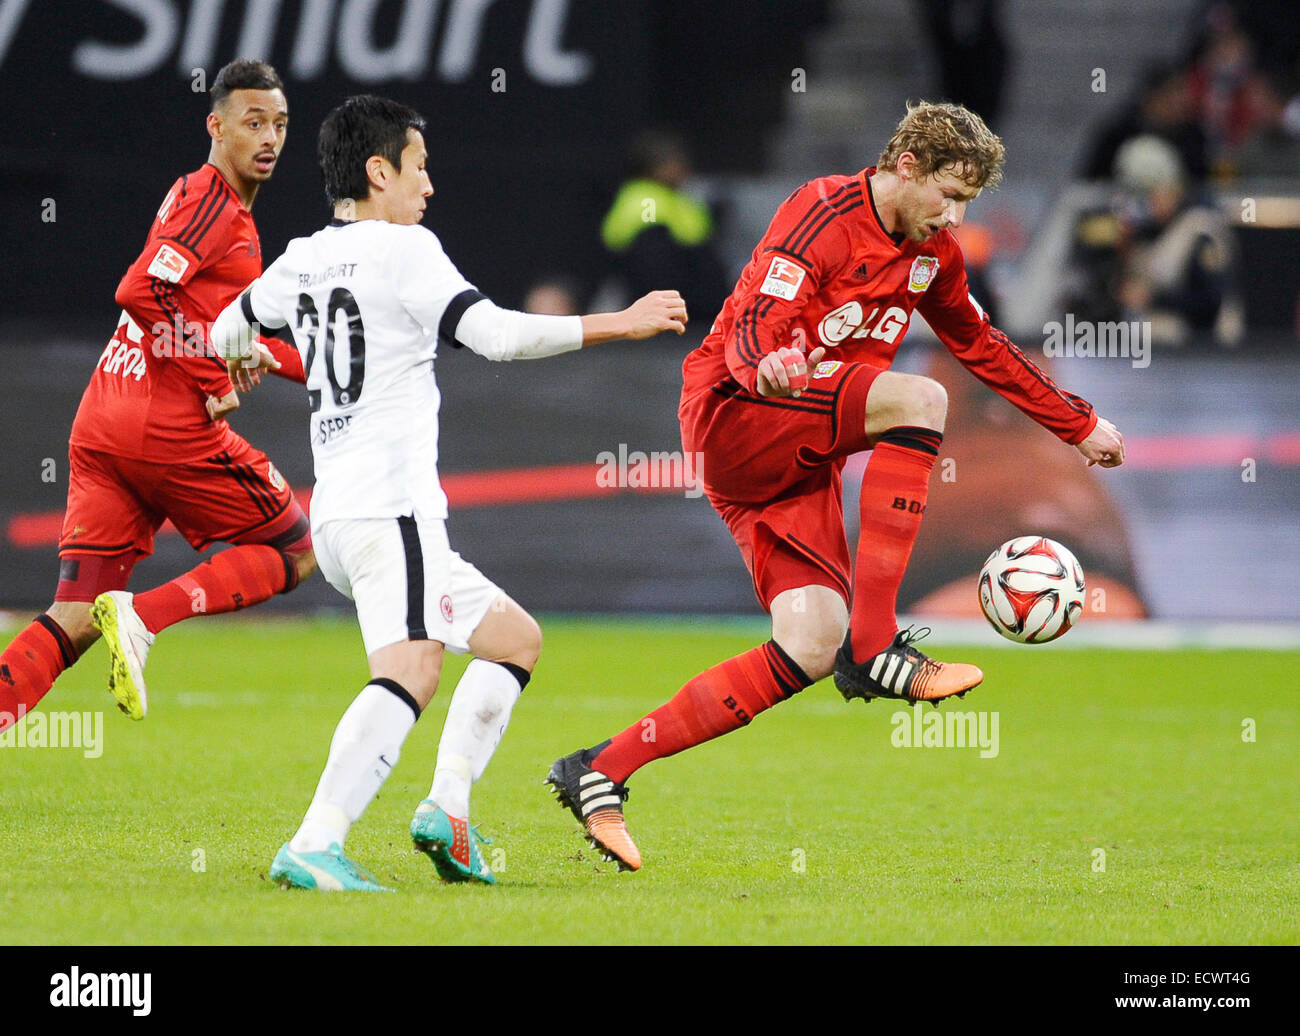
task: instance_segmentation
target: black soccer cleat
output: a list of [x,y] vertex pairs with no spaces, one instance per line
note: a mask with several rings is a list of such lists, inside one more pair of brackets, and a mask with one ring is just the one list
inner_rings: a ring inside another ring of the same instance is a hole
[[622,870],[638,870],[641,866],[641,855],[626,829],[622,805],[629,795],[625,785],[592,768],[588,763],[604,748],[603,744],[597,748],[579,751],[554,762],[545,780],[553,790],[559,803],[570,810],[584,827],[589,843]]
[[911,627],[897,633],[891,646],[861,664],[852,661],[851,631],[837,653],[834,670],[834,683],[847,702],[859,697],[869,701],[877,697],[905,700],[910,704],[920,701],[938,702],[954,695],[962,696],[981,682],[984,674],[977,666],[959,663],[945,663],[932,659],[912,646],[912,642],[921,639],[932,631],[927,627],[916,630]]

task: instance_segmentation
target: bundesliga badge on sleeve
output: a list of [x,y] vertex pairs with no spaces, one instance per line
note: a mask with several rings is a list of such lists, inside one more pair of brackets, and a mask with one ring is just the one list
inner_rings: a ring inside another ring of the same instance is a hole
[[805,271],[795,263],[778,256],[773,258],[768,271],[760,287],[760,293],[788,301],[794,300],[805,276]]
[[169,283],[178,283],[187,271],[189,264],[189,260],[167,244],[162,244],[147,269],[147,273],[151,276]]

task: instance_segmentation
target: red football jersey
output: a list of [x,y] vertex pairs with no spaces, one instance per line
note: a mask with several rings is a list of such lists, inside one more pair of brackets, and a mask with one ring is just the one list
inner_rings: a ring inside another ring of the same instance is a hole
[[122,278],[115,299],[124,308],[117,329],[102,354],[83,397],[72,430],[71,441],[83,447],[142,460],[190,461],[221,452],[231,432],[226,421],[211,421],[204,406],[207,396],[221,397],[233,390],[223,361],[207,348],[209,328],[219,312],[262,272],[260,242],[250,213],[214,166],[209,164],[179,179],[170,189],[151,227],[144,250]]
[[908,239],[897,241],[886,231],[875,208],[868,177],[876,171],[872,167],[855,175],[817,178],[797,189],[779,208],[703,344],[687,356],[683,366],[683,399],[729,381],[756,392],[757,365],[766,354],[782,346],[795,346],[807,353],[822,345],[828,350],[822,362],[851,361],[889,368],[916,309],[920,311],[942,342],[975,376],[1069,444],[1081,443],[1097,424],[1091,404],[1063,390],[990,323],[969,292],[962,253],[954,236],[945,229],[921,244]]

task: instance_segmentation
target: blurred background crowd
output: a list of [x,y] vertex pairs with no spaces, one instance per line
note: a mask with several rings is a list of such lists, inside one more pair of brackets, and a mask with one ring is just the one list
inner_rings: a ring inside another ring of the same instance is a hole
[[[411,103],[428,116],[433,197],[426,221],[464,272],[499,303],[554,314],[614,308],[653,287],[681,289],[694,317],[689,336],[506,371],[459,355],[439,359],[444,395],[444,456],[459,548],[533,609],[752,613],[756,607],[736,550],[705,501],[684,493],[598,490],[595,457],[604,450],[679,450],[675,420],[680,358],[706,331],[779,202],[807,178],[871,166],[909,99],[956,100],[978,111],[1008,145],[1006,181],[973,203],[959,235],[979,303],[1035,360],[1117,423],[1129,439],[1129,464],[1101,476],[974,381],[915,322],[898,364],[942,379],[952,398],[945,457],[901,603],[920,613],[974,615],[974,571],[998,542],[1029,531],[1057,537],[1079,553],[1104,617],[1297,619],[1300,440],[1300,36],[1293,4],[1274,0],[1072,0],[794,0],[743,2],[523,0],[510,4],[305,0],[78,4],[71,20],[54,4],[8,4],[0,33],[6,147],[0,153],[7,304],[0,313],[0,346],[16,363],[4,423],[8,480],[0,518],[0,608],[43,608],[55,575],[54,540],[67,482],[41,477],[44,459],[66,460],[66,437],[81,389],[117,319],[111,295],[171,181],[204,161],[206,100],[194,77],[240,55],[269,58],[284,78],[292,117],[289,144],[255,211],[266,261],[326,218],[313,146],[321,116],[349,92],[378,91]],[[294,386],[272,385],[236,417],[241,432],[277,457],[294,486],[310,487],[310,457]],[[1149,356],[1054,355],[1043,347],[1051,325],[1133,326]],[[579,471],[590,465],[592,485],[500,496],[457,489],[456,475]],[[168,537],[137,577],[144,584],[188,566],[188,547]],[[320,581],[285,603],[292,608],[339,603]]]

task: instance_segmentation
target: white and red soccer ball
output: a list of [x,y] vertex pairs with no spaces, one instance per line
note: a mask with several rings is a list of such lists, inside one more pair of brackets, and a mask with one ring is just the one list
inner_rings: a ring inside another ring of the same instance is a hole
[[1022,536],[1005,543],[990,555],[980,572],[978,586],[980,605],[988,621],[1002,636],[1020,643],[1043,643],[1056,639],[1068,631],[1082,615],[1085,597],[1085,584],[1082,569],[1073,554],[1061,544],[1041,536]]

